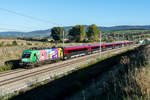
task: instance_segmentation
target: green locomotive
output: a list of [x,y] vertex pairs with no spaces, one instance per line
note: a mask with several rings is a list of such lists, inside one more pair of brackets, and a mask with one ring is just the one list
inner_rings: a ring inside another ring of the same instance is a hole
[[22,56],[21,60],[20,65],[29,65],[38,64],[42,62],[51,61],[58,60],[63,58],[63,52],[62,48],[53,48],[49,49],[48,48],[44,49],[34,49],[24,50]]

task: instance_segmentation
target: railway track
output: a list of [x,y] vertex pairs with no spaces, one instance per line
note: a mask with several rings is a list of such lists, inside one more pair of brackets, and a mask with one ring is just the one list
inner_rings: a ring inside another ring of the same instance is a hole
[[[24,74],[28,74],[33,73],[37,71],[38,72],[40,70],[46,70],[50,68],[50,69],[56,67],[57,70],[57,66],[60,64],[56,65],[53,64],[54,66],[44,68],[43,66],[39,67],[37,67],[29,69],[17,69],[13,71],[8,72],[0,73],[0,79],[2,77],[6,77],[10,75],[12,76],[14,73],[17,77],[24,76],[22,75],[16,75],[23,72],[27,72]],[[84,61],[84,59],[88,59],[92,57],[96,57],[94,56],[98,54],[99,53],[94,53],[96,54],[88,55],[89,57],[88,58],[85,56],[83,56],[87,58],[79,57],[79,59],[75,60],[76,63],[78,61],[82,62],[81,61],[81,60]],[[109,53],[107,52],[112,52],[116,51],[116,49],[114,49],[107,51],[103,51],[102,54],[107,53],[105,52]],[[68,61],[68,62],[65,63],[65,65],[68,64],[75,62],[73,61],[73,62]],[[4,81],[5,81],[9,80],[14,78],[8,78],[10,79],[4,78],[6,80],[2,80]],[[123,49],[124,48],[118,48],[117,50]],[[2,81],[1,82],[0,80],[0,85],[1,83]]]
[[81,62],[82,64],[83,61],[85,61],[91,57],[87,57],[89,58],[83,58],[82,61],[82,62],[80,61],[82,60],[79,59],[71,62],[65,63],[60,65],[62,66],[56,66],[58,65],[51,67],[40,70],[37,71],[32,73],[27,74],[20,76],[15,77],[2,81],[0,81],[0,86],[14,82],[18,81],[18,80],[27,78],[33,76],[43,73],[50,72],[48,71],[53,71],[61,68],[65,68],[64,67],[69,65],[70,66],[76,64],[78,62]]
[[2,77],[8,75],[15,74],[16,73],[25,71],[27,69],[24,69],[20,68],[22,69],[17,69],[6,72],[4,72],[0,73],[0,77]]
[[[10,75],[12,76],[14,74],[16,75],[18,73],[18,74],[23,72],[25,72],[30,70],[30,74],[32,71],[35,71],[41,69],[43,70],[42,68],[39,67],[31,68],[31,69],[23,69],[23,68],[20,68],[20,69],[15,69],[15,70],[12,70],[7,72],[2,72],[0,73],[0,78],[2,77],[6,77]],[[115,49],[112,49],[110,52],[112,52],[112,50],[115,51]],[[103,51],[103,53],[108,52],[108,51]],[[119,48],[119,50],[123,48]],[[97,53],[95,53],[95,56]],[[79,60],[81,57],[79,57]],[[91,54],[90,56],[92,56]],[[43,66],[40,66],[43,67]],[[89,56],[89,55],[88,55]],[[47,68],[46,69],[47,69]],[[7,79],[7,78],[6,78]],[[1,79],[0,80],[1,80]],[[1,82],[1,81],[0,81]]]
[[[90,55],[84,56],[82,56],[78,58],[70,59],[66,61],[61,61],[57,63],[54,63],[49,65],[45,65],[43,66],[30,69],[20,69],[4,73],[0,73],[0,87],[4,87],[1,89],[8,88],[11,84],[11,86],[15,84],[19,84],[19,82],[26,80],[29,78],[37,76],[38,77],[40,76],[38,75],[49,74],[50,74],[54,76],[57,72],[61,73],[66,72],[70,69],[72,68],[73,69],[78,68],[76,67],[84,63],[92,58],[95,59],[97,55],[97,58],[99,53],[95,53]],[[121,50],[124,51],[122,50],[129,48],[127,47],[121,47],[123,48],[112,49],[107,51],[103,51],[102,54],[103,55],[109,54],[111,52],[121,52]],[[66,69],[68,70],[65,70]]]

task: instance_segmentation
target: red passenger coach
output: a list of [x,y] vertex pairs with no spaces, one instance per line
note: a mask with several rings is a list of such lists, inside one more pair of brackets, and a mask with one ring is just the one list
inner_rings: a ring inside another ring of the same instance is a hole
[[86,45],[78,46],[65,47],[63,48],[64,54],[64,59],[68,59],[69,58],[81,56],[93,53],[99,52],[100,51],[100,47],[101,47],[101,51],[107,50],[115,48],[118,48],[126,46],[133,44],[133,42],[127,41],[120,41],[122,42],[109,43],[95,44]]
[[64,59],[71,58],[72,57],[76,57],[88,54],[88,52],[90,49],[88,45],[85,45],[81,46],[76,46],[68,47],[64,47]]
[[101,48],[104,48],[104,45],[102,44],[93,44],[95,45],[91,45],[89,46],[91,51],[90,52],[90,53],[94,53],[99,52],[101,46]]

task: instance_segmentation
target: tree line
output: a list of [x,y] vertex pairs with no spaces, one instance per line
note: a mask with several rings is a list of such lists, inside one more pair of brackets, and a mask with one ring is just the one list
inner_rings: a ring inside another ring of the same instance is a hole
[[89,41],[90,42],[99,41],[100,37],[99,35],[100,33],[99,27],[94,24],[90,25],[89,25],[87,29],[87,31],[84,25],[76,25],[69,29],[69,30],[67,33],[66,30],[62,27],[53,27],[51,30],[51,36],[55,41],[59,42],[63,41],[63,33],[64,35],[65,40],[67,37],[68,41],[77,42]]
[[99,41],[100,37],[100,31],[101,33],[101,38],[102,42],[107,42],[122,41],[126,40],[130,41],[134,41],[143,40],[146,38],[150,37],[150,31],[135,31],[137,32],[132,31],[132,30],[128,32],[129,31],[120,31],[122,32],[116,31],[109,31],[111,32],[103,31],[103,32],[99,30],[99,27],[94,24],[90,25],[87,28],[83,25],[76,25],[72,27],[67,31],[62,27],[53,27],[51,30],[51,36],[54,40],[54,41],[58,42],[62,42],[63,40],[63,31],[64,33],[64,38],[68,40],[70,42],[94,42]]

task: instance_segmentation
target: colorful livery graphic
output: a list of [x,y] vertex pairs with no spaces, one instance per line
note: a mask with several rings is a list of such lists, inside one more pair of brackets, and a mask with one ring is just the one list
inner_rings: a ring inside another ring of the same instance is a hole
[[45,63],[46,62],[51,62],[64,59],[67,59],[80,56],[87,55],[98,52],[99,52],[101,47],[101,51],[103,51],[111,49],[118,48],[131,45],[132,44],[134,43],[130,41],[120,41],[122,42],[109,43],[93,44],[88,45],[72,46],[57,48],[41,48],[43,49],[32,48],[28,50],[24,50],[24,52],[23,52],[21,60],[20,65],[26,66],[30,65],[34,65],[39,64],[43,62]]
[[34,63],[38,63],[44,61],[50,61],[58,59],[62,59],[63,57],[62,53],[63,55],[63,53],[61,48],[53,48],[49,49],[34,49],[24,50],[23,54],[22,55],[21,63],[19,64],[26,65],[30,65]]

